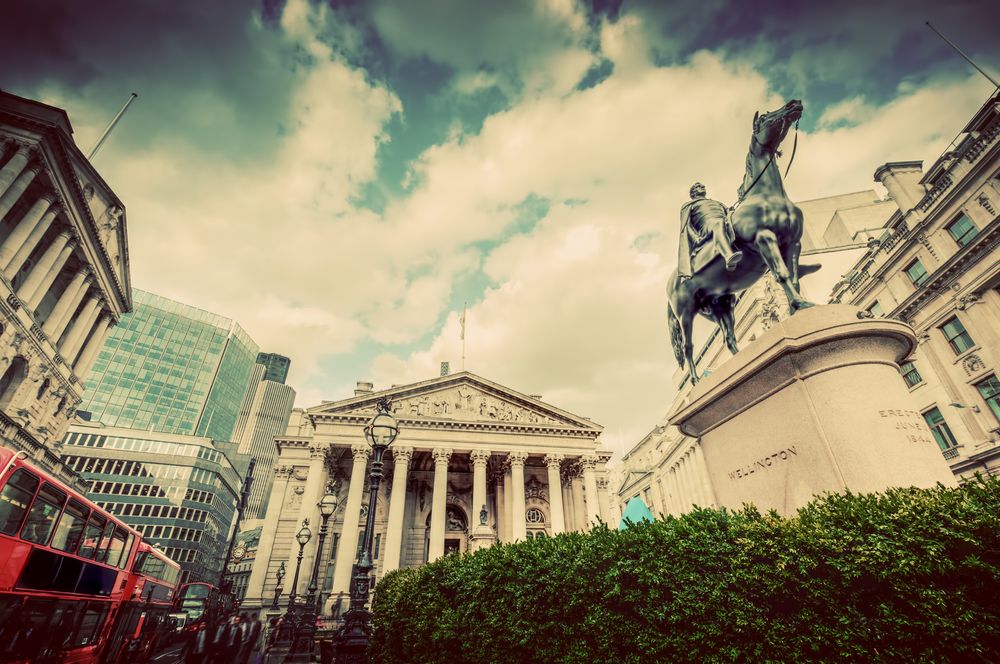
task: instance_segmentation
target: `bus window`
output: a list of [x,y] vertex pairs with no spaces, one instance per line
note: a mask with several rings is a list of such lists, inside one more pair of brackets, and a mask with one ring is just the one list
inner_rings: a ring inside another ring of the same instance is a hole
[[98,602],[88,602],[83,614],[83,616],[73,640],[72,647],[79,647],[91,644],[97,639],[105,616],[105,607],[104,603]]
[[64,492],[45,482],[35,498],[21,532],[21,539],[39,544],[47,544],[67,497]]
[[122,569],[125,569],[135,542],[134,534],[128,533],[124,551],[118,567]]
[[0,533],[8,535],[14,535],[18,532],[39,482],[38,478],[23,468],[18,468],[10,477],[0,493]]
[[113,523],[108,522],[105,527],[102,540],[99,549],[94,559],[98,562],[106,562],[108,557],[109,549],[111,545],[112,535],[115,527]]
[[90,519],[86,527],[83,540],[80,547],[78,554],[82,557],[93,559],[97,551],[101,536],[105,526],[106,520],[97,514],[93,514]]
[[67,507],[59,521],[51,545],[55,549],[72,553],[76,552],[84,531],[89,509],[74,499],[70,499]]
[[120,566],[120,559],[125,548],[125,532],[120,528],[115,527],[110,543],[110,547],[108,551],[107,562],[109,565]]

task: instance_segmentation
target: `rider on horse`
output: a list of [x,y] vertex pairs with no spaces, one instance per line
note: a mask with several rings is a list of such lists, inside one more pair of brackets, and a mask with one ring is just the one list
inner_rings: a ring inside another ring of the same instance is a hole
[[680,276],[690,278],[694,272],[694,259],[701,247],[711,243],[722,258],[728,271],[734,270],[743,256],[742,252],[734,250],[732,243],[735,239],[731,225],[728,223],[726,207],[720,202],[707,198],[705,186],[699,182],[690,187],[691,200],[680,209],[680,220],[682,225],[681,238],[679,245],[678,272]]

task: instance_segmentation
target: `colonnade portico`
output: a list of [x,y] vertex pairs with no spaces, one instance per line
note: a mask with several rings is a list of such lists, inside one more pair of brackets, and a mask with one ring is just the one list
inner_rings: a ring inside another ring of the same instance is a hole
[[[131,308],[124,212],[120,201],[73,142],[71,127],[64,111],[0,91],[0,345],[5,351],[0,358],[0,379],[5,387],[0,397],[5,413],[27,435],[26,449],[49,470],[58,473],[57,442],[50,450],[46,442],[60,440],[81,398],[84,382],[112,325]],[[24,438],[7,434],[4,439],[20,449]]]
[[[259,553],[248,587],[247,602],[263,602],[274,589],[274,573],[282,559],[287,565],[298,549],[275,535],[291,532],[291,518],[305,511],[309,485],[332,486],[341,503],[331,520],[332,536],[319,568],[326,571],[325,608],[335,614],[339,599],[346,601],[367,505],[369,451],[361,431],[378,397],[389,396],[400,428],[399,437],[386,453],[386,474],[376,502],[374,560],[377,577],[398,568],[424,564],[452,551],[470,551],[501,541],[515,541],[589,527],[601,511],[597,478],[611,454],[598,450],[599,426],[471,374],[463,373],[329,404],[294,415],[286,436],[277,438],[279,467],[295,466],[284,496],[272,496],[262,533],[261,552],[270,544],[271,560]],[[321,449],[327,463],[318,478],[304,468],[307,446],[314,457]]]

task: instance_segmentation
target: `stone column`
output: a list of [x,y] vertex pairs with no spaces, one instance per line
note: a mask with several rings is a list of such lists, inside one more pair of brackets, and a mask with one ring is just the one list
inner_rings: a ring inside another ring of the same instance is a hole
[[562,488],[560,470],[564,456],[560,454],[550,454],[543,457],[547,467],[550,516],[553,535],[565,532],[565,517],[562,496]]
[[78,305],[89,284],[88,275],[88,270],[84,268],[77,272],[64,291],[42,326],[42,330],[54,346],[64,328],[63,324],[69,315]]
[[268,579],[270,562],[278,523],[286,500],[285,495],[292,468],[281,466],[275,469],[275,476],[272,486],[271,495],[262,528],[260,540],[254,564],[251,569],[246,596],[243,606],[247,607],[258,606],[269,606],[273,596],[273,584],[271,597],[263,597],[265,584],[276,579]]
[[596,524],[599,513],[599,503],[595,472],[595,467],[598,461],[598,457],[589,455],[581,458],[581,464],[583,468],[583,477],[586,505],[586,528],[591,528]]
[[429,547],[428,554],[428,563],[443,556],[447,503],[447,474],[449,461],[452,452],[450,449],[436,448],[432,453],[435,462]]
[[581,531],[586,530],[586,517],[584,501],[584,492],[582,479],[579,475],[575,475],[571,480],[571,490],[573,498],[574,526],[574,530]]
[[382,570],[383,575],[399,567],[403,537],[403,525],[406,497],[406,488],[409,463],[412,457],[413,447],[390,447],[394,461],[393,477],[386,531],[385,552]]
[[698,501],[695,493],[690,470],[690,465],[686,449],[680,460],[680,475],[684,489],[685,501],[684,499],[685,511],[689,511]]
[[513,501],[512,503],[513,492],[509,462],[504,470],[502,483],[504,503],[504,513],[502,541],[509,543],[513,541]]
[[[479,513],[486,505],[486,467],[491,454],[490,450],[475,449],[471,451],[470,456],[473,466],[473,487],[471,524],[479,525]],[[470,532],[475,528],[470,527]]]
[[696,441],[694,445],[694,450],[696,462],[699,472],[699,477],[701,484],[706,507],[714,507],[716,503],[713,487],[711,485],[703,452],[700,441]]
[[341,593],[345,594],[349,593],[353,565],[356,561],[362,498],[366,483],[366,465],[372,449],[366,444],[356,444],[351,447],[353,462],[347,500],[345,506],[340,538],[335,564],[332,591],[327,605],[328,609],[333,600],[339,597]]
[[660,482],[654,475],[651,481],[652,494],[652,498],[654,505],[650,506],[650,511],[653,513],[654,517],[658,517],[660,512],[664,510],[663,505],[664,501]]
[[512,502],[511,506],[512,526],[512,541],[526,541],[526,517],[524,464],[528,456],[526,452],[516,451],[508,454],[511,468]]
[[19,144],[17,150],[0,171],[0,197],[6,192],[17,176],[21,174],[30,159],[31,154],[31,150],[30,146],[23,144]]
[[73,367],[74,373],[82,380],[84,380],[106,338],[106,333],[112,322],[110,315],[105,315],[100,318],[94,327],[92,333],[79,357]]
[[39,198],[28,210],[13,228],[11,232],[0,246],[0,267],[9,278],[13,277],[45,233],[60,210],[58,206],[53,205],[54,195],[48,194]]
[[300,577],[300,584],[296,592],[300,596],[305,596],[311,579],[311,572],[316,556],[322,553],[317,551],[318,541],[318,533],[321,523],[321,518],[319,514],[318,504],[323,495],[326,477],[324,449],[318,445],[310,448],[310,461],[302,501],[297,519],[297,523],[301,524],[304,519],[308,519],[312,536],[304,550],[303,555],[302,569],[307,571]]
[[101,298],[94,293],[84,306],[79,315],[74,321],[66,338],[60,347],[60,353],[69,365],[73,364],[84,340],[84,335],[88,333],[101,308]]
[[29,167],[18,175],[0,198],[0,220],[2,220],[7,214],[41,170],[41,164],[36,164]]
[[[30,303],[35,300],[36,292],[41,290],[44,285],[47,291],[46,280],[50,284],[64,264],[72,250],[71,246],[64,256],[63,250],[66,249],[71,237],[69,232],[64,231],[58,234],[42,254],[38,261],[31,269],[24,280],[18,287],[16,292],[19,298],[29,306],[33,311],[37,303],[33,307]],[[36,301],[40,301],[45,292],[43,289]],[[54,271],[49,280],[50,271]]]
[[679,475],[679,467],[675,463],[670,469],[669,473],[672,495],[672,511],[674,515],[678,516],[683,513],[683,507],[682,490]]

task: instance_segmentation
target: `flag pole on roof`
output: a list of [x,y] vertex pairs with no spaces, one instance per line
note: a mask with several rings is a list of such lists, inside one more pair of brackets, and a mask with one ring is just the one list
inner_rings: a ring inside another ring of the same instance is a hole
[[130,105],[138,96],[137,92],[132,92],[122,108],[112,120],[102,134],[95,145],[87,156],[88,160],[92,160],[102,146],[108,136],[115,127]]

